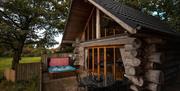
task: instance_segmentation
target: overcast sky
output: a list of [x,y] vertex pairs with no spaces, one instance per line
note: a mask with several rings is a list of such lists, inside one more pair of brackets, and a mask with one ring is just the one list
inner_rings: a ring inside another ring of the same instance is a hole
[[56,45],[52,48],[56,48],[59,47],[60,44],[62,40],[62,36],[64,35],[60,34],[58,35],[60,36],[55,37],[55,40],[58,42],[60,43]]

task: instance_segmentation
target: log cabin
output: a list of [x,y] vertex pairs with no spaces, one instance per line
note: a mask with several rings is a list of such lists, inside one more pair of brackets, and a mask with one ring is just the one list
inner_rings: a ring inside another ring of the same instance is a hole
[[162,21],[155,17],[134,9],[115,0],[72,0],[71,2],[69,14],[64,33],[61,45],[61,49],[68,47],[74,47],[74,54],[76,54],[76,63],[83,67],[82,71],[83,70],[98,76],[99,79],[102,74],[105,80],[108,74],[112,74],[115,80],[120,80],[126,77],[131,83],[129,88],[134,91],[165,91],[163,89],[177,79],[180,68],[180,34],[175,31]]

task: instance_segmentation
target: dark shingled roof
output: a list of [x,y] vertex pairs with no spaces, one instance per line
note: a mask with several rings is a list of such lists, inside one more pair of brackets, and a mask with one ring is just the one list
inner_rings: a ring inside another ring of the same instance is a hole
[[156,30],[160,32],[171,34],[176,34],[177,32],[170,29],[167,24],[163,23],[160,19],[157,18],[146,14],[127,6],[120,3],[116,1],[112,0],[92,0],[108,11],[129,25],[134,28],[138,26],[143,26],[141,27],[149,28],[153,30]]

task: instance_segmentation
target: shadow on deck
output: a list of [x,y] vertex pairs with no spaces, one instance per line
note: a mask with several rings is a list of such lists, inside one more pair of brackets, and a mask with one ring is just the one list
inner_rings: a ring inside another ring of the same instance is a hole
[[76,77],[74,76],[63,78],[55,79],[51,79],[49,78],[47,73],[43,74],[43,89],[41,90],[46,91],[77,91],[77,84]]
[[[78,91],[77,88],[78,90],[78,85],[76,79],[76,77],[74,76],[62,78],[56,79],[50,79],[47,73],[44,73],[43,76],[43,84],[42,84],[43,86],[42,91]],[[163,91],[180,91],[180,72],[176,80],[173,80],[171,84],[167,84],[167,85],[163,87],[164,88],[160,90]],[[86,91],[83,89],[79,90],[82,91]]]

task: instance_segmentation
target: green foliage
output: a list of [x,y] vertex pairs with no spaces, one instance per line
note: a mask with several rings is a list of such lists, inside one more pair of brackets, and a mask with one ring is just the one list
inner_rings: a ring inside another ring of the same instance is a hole
[[39,48],[35,48],[30,46],[25,46],[23,49],[22,56],[25,57],[34,57],[41,56],[41,51],[43,51]]
[[27,81],[22,81],[12,82],[4,80],[1,81],[0,86],[1,91],[39,91],[39,80],[36,76],[36,78],[32,78],[31,80]]
[[3,74],[0,74],[0,84],[1,82],[4,78]]
[[[64,25],[65,19],[66,21],[67,11],[67,6],[68,4],[66,0],[8,0],[8,2],[4,3],[0,8],[0,29],[1,41],[0,42],[5,44],[9,46],[10,47],[16,48],[18,46],[19,42],[23,41],[26,44],[30,44],[35,43],[39,45],[40,46],[44,45],[49,46],[56,44],[54,38],[58,33],[63,31]],[[4,39],[7,41],[2,41]]]
[[74,47],[68,46],[67,46],[62,49],[58,51],[55,52],[57,53],[73,53]]
[[4,56],[8,57],[6,56],[11,57],[12,55],[12,49],[8,48],[5,48],[0,42],[0,57],[6,57]]
[[174,29],[178,31],[180,31],[180,1],[178,0],[117,0],[115,1],[120,1],[118,2],[124,3],[135,8],[147,13],[155,16],[160,18],[162,20],[166,22],[170,25],[172,29]]
[[41,48],[50,47],[57,43],[54,38],[60,33],[63,32],[64,26],[66,20],[68,8],[68,4],[69,0],[8,0],[2,4],[0,4],[0,45],[3,47],[7,48],[12,49],[13,55],[12,68],[14,68],[16,64],[18,64],[21,57],[21,55],[23,51],[23,47],[26,45],[33,44]]

